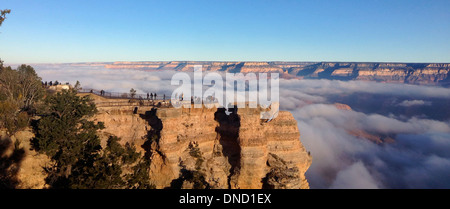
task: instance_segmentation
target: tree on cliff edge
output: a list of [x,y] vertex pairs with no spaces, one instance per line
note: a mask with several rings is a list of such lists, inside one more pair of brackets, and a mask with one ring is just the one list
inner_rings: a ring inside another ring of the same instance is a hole
[[187,170],[185,167],[181,179],[181,181],[186,181],[191,183],[192,185],[192,189],[210,189],[210,186],[206,179],[204,171],[202,168],[202,166],[204,162],[204,158],[198,146],[198,143],[194,142],[190,143],[188,148],[189,150],[189,155],[195,159],[195,165],[194,170]]
[[27,113],[32,113],[36,111],[39,102],[45,93],[41,83],[41,79],[30,65],[20,65],[17,69],[13,69],[10,67],[0,67],[0,128],[6,128],[9,135],[13,135],[17,131],[27,126],[29,121],[29,117]]
[[6,9],[4,10],[0,10],[0,26],[1,26],[3,22],[6,18],[6,14],[8,14],[12,11],[10,9]]
[[[150,188],[148,176],[142,175],[141,169],[147,167],[140,165],[146,162],[141,160],[140,154],[135,151],[134,147],[128,144],[123,147],[118,142],[120,139],[116,137],[110,137],[107,144],[106,148],[101,148],[100,139],[96,132],[105,126],[100,122],[96,123],[88,119],[97,112],[96,106],[88,96],[82,97],[77,96],[76,90],[64,90],[48,98],[46,102],[48,109],[43,113],[41,118],[34,127],[36,136],[33,140],[33,147],[40,152],[48,155],[53,160],[53,165],[45,168],[48,175],[45,181],[53,188]],[[125,167],[131,168],[131,172],[124,174],[122,169]]]
[[[1,26],[3,22],[6,18],[6,14],[9,14],[11,10],[7,9],[3,10],[0,10],[0,26]],[[0,58],[0,71],[3,67],[3,62]]]
[[42,79],[38,76],[36,72],[32,66],[23,64],[19,66],[15,70],[10,67],[5,67],[0,70],[0,87],[1,85],[0,93],[3,99],[15,103],[20,109],[24,110],[28,110],[32,109],[34,104],[40,99],[44,96],[44,89],[42,86]]

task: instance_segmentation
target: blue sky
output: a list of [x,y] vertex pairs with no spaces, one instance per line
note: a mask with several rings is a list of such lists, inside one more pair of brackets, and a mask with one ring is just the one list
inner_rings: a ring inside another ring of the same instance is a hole
[[72,62],[113,61],[159,61],[182,60],[207,61],[335,61],[408,62],[450,62],[450,0],[340,0],[280,1],[249,0],[161,1],[136,0],[122,1],[115,0],[101,1],[74,0],[70,1],[37,0],[0,0],[0,9],[12,9],[11,13],[0,28],[0,58],[7,63],[49,63]]

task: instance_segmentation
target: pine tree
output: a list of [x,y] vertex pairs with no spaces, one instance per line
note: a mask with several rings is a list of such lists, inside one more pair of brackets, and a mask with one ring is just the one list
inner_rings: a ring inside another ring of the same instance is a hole
[[130,88],[130,92],[131,98],[134,98],[136,94],[136,91],[133,87],[131,90]]
[[[101,154],[97,155],[95,160],[91,163],[85,164],[85,162],[79,163],[73,168],[73,174],[69,177],[70,187],[73,188],[113,189],[134,188],[153,188],[149,182],[148,170],[149,166],[141,161],[137,162],[140,158],[140,154],[136,152],[134,147],[127,143],[125,147],[119,144],[120,138],[112,136],[108,139],[107,146]],[[124,174],[123,170],[127,168],[133,169],[129,174]],[[140,172],[144,170],[144,174]]]
[[[96,106],[88,96],[80,97],[76,95],[76,90],[72,89],[70,90],[64,90],[48,98],[46,102],[48,106],[48,110],[42,115],[35,128],[36,132],[36,136],[33,142],[34,147],[40,152],[49,155],[55,164],[45,169],[48,175],[46,179],[47,183],[53,188],[107,188],[111,189],[120,188],[151,188],[148,177],[148,167],[142,165],[143,161],[132,145],[128,144],[123,147],[117,142],[121,139],[113,136],[108,139],[107,146],[103,149],[100,144],[100,140],[96,132],[105,126],[100,122],[96,123],[87,119],[97,112]],[[131,174],[124,173],[123,170],[128,167],[131,168]],[[146,176],[141,173],[142,168],[146,172]]]
[[201,168],[204,161],[203,155],[202,154],[199,148],[197,143],[193,144],[189,144],[189,155],[196,159],[195,168],[195,170],[191,171],[189,171],[186,180],[192,182],[193,184],[193,189],[208,189],[210,186],[208,182],[207,182],[205,178],[205,174]]
[[96,107],[91,101],[89,97],[78,97],[75,91],[71,90],[64,90],[47,99],[48,110],[37,123],[36,130],[36,136],[33,142],[34,147],[40,152],[47,154],[54,161],[54,165],[46,168],[48,175],[46,180],[49,185],[56,188],[66,188],[70,186],[69,178],[72,173],[72,168],[84,163],[85,165],[92,164],[101,149],[99,137],[96,134],[97,130],[103,128],[103,123],[95,123],[86,119],[96,113]]
[[6,9],[4,10],[0,10],[0,26],[1,26],[3,22],[6,18],[6,14],[8,14],[12,11],[10,9]]

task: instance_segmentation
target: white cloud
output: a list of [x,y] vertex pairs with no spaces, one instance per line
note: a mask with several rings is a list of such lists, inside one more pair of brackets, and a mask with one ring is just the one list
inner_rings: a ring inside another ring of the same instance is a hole
[[64,67],[60,66],[56,68],[52,66],[44,67],[37,66],[36,69],[37,73],[42,77],[43,81],[53,81],[57,80],[60,82],[68,82],[72,84],[76,83],[76,81],[80,81],[83,88],[91,88],[101,90],[116,92],[128,92],[132,88],[136,89],[138,93],[156,92],[161,94],[164,93],[171,93],[177,86],[170,86],[170,81],[175,71],[167,71],[149,72],[134,70],[118,69],[90,68],[68,66]]
[[343,189],[341,188],[350,189],[376,189],[380,188],[377,183],[371,175],[367,169],[361,161],[359,161],[338,172],[336,177],[330,188],[335,189]]
[[407,107],[414,106],[431,105],[431,102],[426,101],[422,100],[405,100],[400,103],[397,105]]
[[349,81],[327,80],[322,79],[320,80],[297,80],[293,79],[291,80],[285,80],[280,83],[280,89],[294,89],[298,91],[312,95],[334,95],[339,94],[362,93],[382,94],[391,95],[396,95],[411,96],[429,98],[450,98],[450,89],[436,86],[422,86],[406,84],[382,83],[363,81]]
[[[381,115],[349,110],[339,110],[335,106],[327,104],[330,97],[355,93],[400,96],[411,98],[391,105],[396,106],[433,105],[428,99],[450,99],[450,89],[441,87],[420,86],[403,84],[392,84],[358,81],[314,80],[288,80],[280,79],[280,103],[282,109],[291,111],[298,122],[302,142],[311,153],[313,157],[313,162],[306,174],[312,188],[450,188],[450,151],[450,126],[449,121],[440,121],[413,117],[399,116],[392,114]],[[144,72],[146,71],[95,68],[69,67],[61,68],[38,66],[37,71],[44,81],[55,80],[74,83],[79,80],[84,87],[121,92],[128,92],[130,88],[138,89],[138,93],[153,92],[169,94],[177,87],[170,85],[170,80],[175,71]],[[396,144],[379,146],[369,141],[351,136],[347,131],[357,129],[376,133],[396,135]]]
[[[443,163],[450,159],[450,155],[446,154],[450,148],[450,123],[426,119],[412,118],[406,121],[402,121],[377,114],[369,114],[348,110],[339,110],[333,105],[313,104],[292,111],[298,122],[299,129],[301,133],[301,140],[304,145],[311,153],[313,157],[313,162],[306,174],[312,188],[371,188],[375,187],[398,188],[448,188],[450,180],[442,176],[450,175],[450,167],[445,169],[429,162],[436,156],[442,158]],[[346,131],[356,129],[379,133],[397,135],[395,144],[377,145],[366,140],[355,138]],[[354,181],[349,181],[350,176],[363,175]],[[442,184],[436,184],[432,177],[439,179]],[[421,182],[414,180],[415,176],[423,180]]]

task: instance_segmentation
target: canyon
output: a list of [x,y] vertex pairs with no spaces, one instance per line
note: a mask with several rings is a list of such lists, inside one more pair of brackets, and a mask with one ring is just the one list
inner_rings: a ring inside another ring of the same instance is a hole
[[[171,70],[188,72],[193,70],[194,65],[202,65],[204,70],[214,72],[245,73],[256,72],[273,73],[280,73],[280,77],[288,79],[290,78],[301,79],[326,79],[349,80],[356,80],[373,81],[393,83],[402,83],[424,85],[431,85],[450,86],[450,63],[388,63],[382,62],[378,63],[372,62],[277,62],[225,62],[203,61],[168,61],[132,62],[118,61],[120,62],[73,63],[63,64],[66,65],[76,67],[103,67],[109,69],[132,69],[148,71],[154,71]],[[55,64],[56,66],[62,64]]]
[[[150,181],[157,189],[170,188],[178,188],[189,189],[193,188],[193,183],[185,179],[186,173],[201,170],[210,189],[309,189],[309,184],[304,174],[311,165],[312,159],[310,154],[301,143],[297,122],[291,113],[286,111],[280,111],[275,119],[269,121],[260,119],[260,113],[268,109],[246,107],[229,109],[231,113],[227,113],[224,108],[176,108],[163,106],[160,100],[156,106],[139,106],[134,104],[117,106],[103,105],[105,101],[112,102],[128,102],[128,99],[108,99],[92,94],[84,93],[79,96],[91,96],[97,105],[98,113],[89,120],[105,123],[105,128],[98,132],[102,147],[105,147],[109,136],[114,135],[120,137],[120,144],[131,143],[141,155],[149,157],[151,161],[149,172]],[[24,150],[24,160],[18,166],[18,188],[46,188],[44,167],[51,164],[51,160],[44,154],[40,154],[31,149],[30,140],[35,136],[30,128],[19,132],[11,136],[8,151],[5,155],[12,152],[16,140]],[[202,162],[192,155],[192,146],[198,147]]]
[[183,188],[192,188],[192,184],[183,180],[183,173],[196,170],[196,160],[191,154],[189,148],[193,145],[198,146],[203,159],[200,168],[205,175],[206,182],[214,189],[256,189],[260,188],[289,189],[307,189],[309,185],[304,174],[311,164],[312,158],[301,143],[297,123],[291,113],[284,111],[280,111],[278,117],[270,121],[260,120],[261,108],[234,108],[228,116],[223,108],[172,108],[130,107],[99,107],[99,113],[95,116],[95,120],[104,122],[106,127],[102,132],[105,140],[109,134],[113,134],[121,138],[121,143],[132,143],[143,153],[151,157],[150,178],[152,183],[158,188],[172,188],[177,184]]

